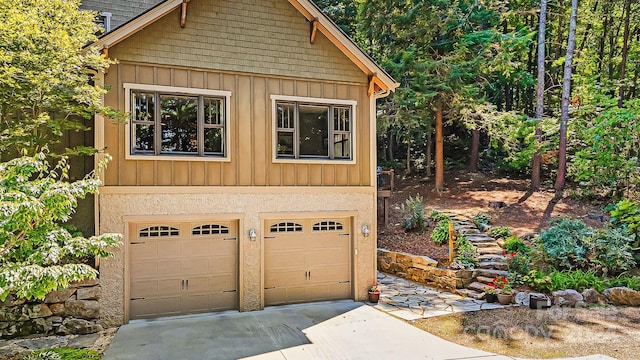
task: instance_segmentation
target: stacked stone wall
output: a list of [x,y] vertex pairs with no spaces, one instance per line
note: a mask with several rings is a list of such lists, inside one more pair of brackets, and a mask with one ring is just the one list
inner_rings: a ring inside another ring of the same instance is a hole
[[391,251],[383,249],[378,249],[377,254],[377,258],[378,270],[387,273],[416,282],[443,289],[452,290],[463,288],[472,282],[475,277],[474,271],[470,270],[455,270],[440,268],[436,267],[438,262],[425,256],[420,256],[404,253]]
[[100,316],[100,307],[98,301],[101,295],[101,288],[97,280],[85,280],[85,281],[73,283],[70,287],[61,291],[54,291],[48,294],[43,301],[29,301],[10,295],[4,302],[0,303],[0,338],[9,339],[34,335],[76,335],[94,333],[102,331],[103,327],[99,320]]

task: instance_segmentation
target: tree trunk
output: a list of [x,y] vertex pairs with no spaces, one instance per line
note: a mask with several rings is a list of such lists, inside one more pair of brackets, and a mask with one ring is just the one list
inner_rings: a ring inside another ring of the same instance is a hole
[[629,47],[628,45],[629,41],[629,32],[630,12],[630,8],[631,0],[625,0],[624,9],[623,11],[624,15],[624,32],[623,39],[622,56],[620,64],[619,75],[620,84],[619,88],[618,101],[618,107],[621,108],[623,107],[625,98],[625,88],[624,84],[626,69],[626,65]]
[[426,176],[431,178],[432,174],[432,166],[431,168],[432,161],[433,141],[432,134],[432,130],[431,121],[427,126],[426,150]]
[[543,117],[544,109],[545,72],[545,49],[546,27],[547,5],[547,0],[541,0],[540,6],[538,43],[537,70],[536,112],[536,127],[535,131],[536,145],[536,150],[533,157],[532,170],[532,180],[531,185],[533,190],[537,190],[540,186],[541,182],[541,160],[540,147],[542,131],[540,123]]
[[442,105],[440,101],[435,102],[435,116],[436,120],[435,129],[435,135],[436,139],[435,148],[435,189],[438,191],[442,191],[444,188],[444,167],[443,144],[443,118],[442,120],[443,112]]
[[567,126],[569,115],[569,102],[571,93],[572,63],[575,47],[575,37],[577,17],[578,0],[572,0],[572,4],[567,49],[566,58],[564,68],[560,125],[559,150],[558,171],[555,186],[556,191],[564,188],[566,176],[566,160]]
[[407,143],[406,162],[406,170],[407,174],[410,174],[411,172],[411,148],[410,141],[409,139]]
[[479,144],[480,142],[480,130],[475,128],[472,132],[472,141],[470,159],[468,167],[468,171],[473,173],[478,171]]

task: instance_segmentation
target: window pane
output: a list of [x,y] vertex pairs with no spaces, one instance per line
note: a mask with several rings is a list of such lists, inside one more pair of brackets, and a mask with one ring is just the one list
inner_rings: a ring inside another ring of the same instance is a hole
[[150,125],[132,124],[133,130],[134,147],[133,152],[154,152],[154,133],[155,125]]
[[197,153],[197,124],[198,98],[194,97],[167,95],[160,95],[161,106],[162,134],[162,152],[176,152]]
[[204,123],[208,125],[224,125],[223,121],[224,117],[223,100],[218,98],[204,98]]
[[136,92],[132,92],[132,100],[133,104],[132,109],[131,120],[135,122],[140,121],[154,121],[155,102],[154,93]]
[[350,108],[345,108],[335,107],[334,110],[334,130],[339,131],[350,131]]
[[277,103],[277,127],[285,129],[294,129],[294,118],[295,104],[289,104]]
[[350,136],[347,134],[334,134],[334,156],[337,158],[350,158]]
[[293,148],[294,141],[293,136],[293,132],[277,132],[277,154],[283,156],[294,156],[294,146]]
[[299,143],[300,156],[328,156],[328,106],[321,106],[299,105]]
[[222,154],[223,152],[222,148],[223,138],[223,128],[204,128],[204,149],[205,153],[211,153]]

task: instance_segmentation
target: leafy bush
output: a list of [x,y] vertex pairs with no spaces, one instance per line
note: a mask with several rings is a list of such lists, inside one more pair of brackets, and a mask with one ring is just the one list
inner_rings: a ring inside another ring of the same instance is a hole
[[640,292],[640,276],[629,276],[625,274],[622,274],[614,278],[609,279],[606,283],[606,287],[627,287]]
[[521,282],[521,277],[529,273],[530,269],[530,264],[531,260],[527,252],[513,252],[507,255],[507,264],[508,270],[511,275],[511,280],[517,283]]
[[464,236],[458,236],[455,243],[457,249],[456,252],[456,256],[452,267],[457,268],[464,268],[466,269],[473,268],[477,265],[478,261],[478,255],[477,250],[473,244]]
[[625,230],[617,228],[605,228],[597,231],[591,239],[591,246],[593,254],[590,262],[596,266],[598,270],[605,274],[612,273],[618,273],[632,269],[636,264],[632,251],[632,238],[627,234]]
[[443,245],[447,243],[449,239],[449,219],[443,219],[438,222],[431,235],[431,239],[438,245]]
[[552,279],[546,275],[542,272],[537,270],[531,270],[529,273],[521,278],[522,283],[529,285],[532,289],[543,292],[547,292],[552,290]]
[[33,352],[22,359],[25,360],[100,360],[100,354],[94,350],[84,349],[78,349],[65,347],[63,348],[46,349]]
[[588,254],[590,249],[589,240],[594,233],[593,229],[589,227],[580,220],[576,220],[565,218],[556,218],[551,221],[551,227],[542,232],[539,237],[548,262],[552,267],[569,270],[581,268],[587,268],[589,263]]
[[[94,256],[107,257],[112,255],[110,249],[120,245],[121,234],[104,234],[87,238],[73,235],[62,226],[71,217],[80,198],[97,191],[100,181],[95,171],[79,181],[69,182],[69,168],[64,158],[54,166],[49,164],[43,152],[33,157],[24,156],[0,164],[0,244],[0,301],[4,300],[11,292],[21,298],[32,299],[43,299],[50,291],[69,286],[69,282],[96,277],[97,271],[79,260]],[[103,169],[107,160],[100,162],[98,169]]]
[[614,206],[610,213],[612,223],[618,226],[624,226],[628,228],[629,233],[633,235],[636,241],[640,241],[640,204],[634,201],[627,199],[623,199]]
[[414,231],[423,232],[425,228],[425,219],[423,202],[423,198],[418,194],[415,198],[409,197],[404,204],[402,204],[401,209],[402,215],[403,213],[405,231]]
[[522,278],[522,281],[538,291],[544,291],[548,292],[557,290],[574,289],[581,292],[588,288],[592,288],[600,292],[607,288],[622,286],[628,287],[635,290],[640,291],[640,276],[630,276],[622,274],[614,278],[607,278],[598,274],[594,271],[584,271],[580,270],[572,271],[563,271],[553,270],[548,273],[532,270],[527,275]]
[[491,215],[487,213],[478,213],[474,215],[473,220],[474,224],[479,228],[485,226],[489,223],[491,219]]
[[434,209],[432,209],[429,218],[435,223],[437,223],[441,221],[442,220],[449,220],[449,216],[444,213],[438,211]]
[[510,253],[513,252],[524,254],[526,254],[530,251],[528,247],[522,240],[515,236],[509,236],[505,241],[504,247],[503,247],[505,251]]
[[506,226],[495,226],[490,229],[488,233],[490,236],[496,239],[504,239],[512,235],[510,228]]

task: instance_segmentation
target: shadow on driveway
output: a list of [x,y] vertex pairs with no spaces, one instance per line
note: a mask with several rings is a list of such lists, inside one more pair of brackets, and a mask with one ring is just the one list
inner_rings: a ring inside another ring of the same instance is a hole
[[267,353],[310,343],[303,330],[348,312],[364,304],[351,301],[336,301],[267,308],[263,311],[247,312],[230,312],[138,321],[122,326],[106,352],[104,360],[120,360],[133,359],[137,360],[186,359],[235,359]]

